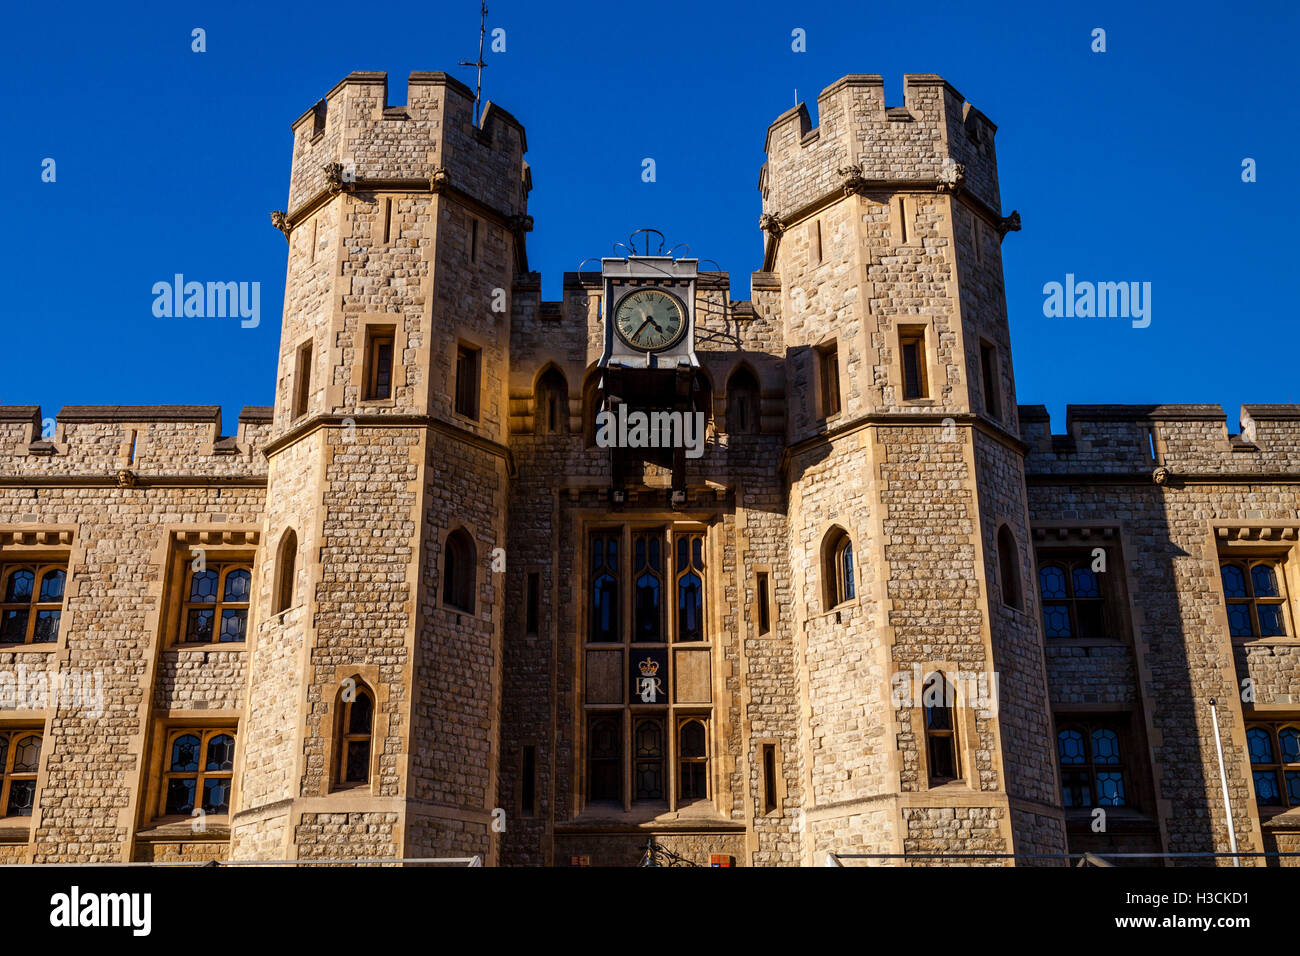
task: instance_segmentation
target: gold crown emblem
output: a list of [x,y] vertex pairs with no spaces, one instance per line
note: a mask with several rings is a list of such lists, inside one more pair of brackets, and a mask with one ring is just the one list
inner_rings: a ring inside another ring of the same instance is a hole
[[659,666],[657,662],[648,657],[644,661],[640,662],[639,669],[642,676],[656,676]]

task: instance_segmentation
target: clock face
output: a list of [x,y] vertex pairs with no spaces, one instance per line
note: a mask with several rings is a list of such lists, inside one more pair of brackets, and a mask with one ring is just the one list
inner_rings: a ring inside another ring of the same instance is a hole
[[657,289],[643,289],[625,296],[618,304],[615,316],[615,327],[621,339],[634,349],[649,352],[662,350],[676,343],[685,331],[686,323],[685,308],[677,297]]

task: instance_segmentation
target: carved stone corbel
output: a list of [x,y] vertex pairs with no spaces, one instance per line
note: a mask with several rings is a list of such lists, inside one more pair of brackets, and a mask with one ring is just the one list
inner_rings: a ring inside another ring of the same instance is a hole
[[965,168],[963,164],[954,162],[945,162],[940,172],[940,181],[936,191],[940,193],[955,193],[960,190],[964,183],[965,173]]
[[760,229],[769,233],[774,237],[779,237],[785,232],[785,225],[782,221],[778,213],[764,213],[760,215],[759,223]]
[[842,187],[844,197],[865,191],[866,183],[862,167],[856,163],[837,169],[837,175],[843,177]]
[[344,192],[351,193],[355,187],[355,175],[345,176],[344,164],[337,162],[331,162],[323,166],[326,176],[328,190],[332,196]]
[[441,193],[447,190],[451,184],[449,173],[445,168],[441,167],[434,170],[430,178],[430,188],[433,193]]
[[1019,212],[1013,210],[1009,216],[1002,217],[998,226],[1000,234],[1004,236],[1008,232],[1021,231],[1021,218]]
[[1163,486],[1168,484],[1171,476],[1169,470],[1163,466],[1159,466],[1152,471],[1152,481],[1157,485]]
[[274,227],[281,231],[287,241],[289,238],[289,228],[286,211],[274,210],[270,214],[271,220]]
[[136,486],[137,480],[135,475],[130,469],[122,469],[117,472],[116,478],[118,487],[123,488],[132,488]]
[[532,232],[535,224],[532,216],[525,214],[516,214],[509,217],[508,222],[509,229],[514,232]]

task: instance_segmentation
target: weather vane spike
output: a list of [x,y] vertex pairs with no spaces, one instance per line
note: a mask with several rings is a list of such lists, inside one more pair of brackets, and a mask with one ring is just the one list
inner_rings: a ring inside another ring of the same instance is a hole
[[477,61],[459,60],[459,66],[473,66],[477,68],[477,74],[475,98],[475,116],[474,123],[475,127],[479,127],[482,80],[482,71],[488,64],[483,60],[486,17],[489,11],[484,1],[481,6],[480,42]]

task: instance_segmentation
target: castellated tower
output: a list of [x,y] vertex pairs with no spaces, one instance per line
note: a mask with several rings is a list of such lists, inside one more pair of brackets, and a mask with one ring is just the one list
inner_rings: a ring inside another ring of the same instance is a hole
[[[937,75],[908,75],[903,107],[886,107],[881,77],[851,74],[820,93],[816,130],[802,104],[770,126],[760,184],[768,242],[765,268],[780,278],[791,395],[787,418],[790,543],[803,705],[805,861],[819,861],[826,850],[919,854],[941,851],[1013,853],[1064,852],[1065,845],[1029,535],[1023,445],[1019,437],[1000,251],[1005,232],[1019,228],[1018,216],[1002,217],[991,123]],[[920,707],[927,678],[940,672],[955,694],[951,713]],[[853,592],[819,569],[837,565]]]
[[[528,185],[524,130],[513,117],[489,103],[475,128],[473,92],[442,73],[411,73],[405,106],[388,106],[386,73],[352,73],[295,123],[288,209],[272,217],[288,238],[289,255],[265,516],[250,654],[247,723],[237,760],[243,784],[232,812],[232,859],[469,856],[497,859],[493,823],[499,728],[502,606],[491,556],[505,544],[508,314],[512,275],[526,269],[523,246]],[[353,746],[348,733],[373,711],[373,744]]]

